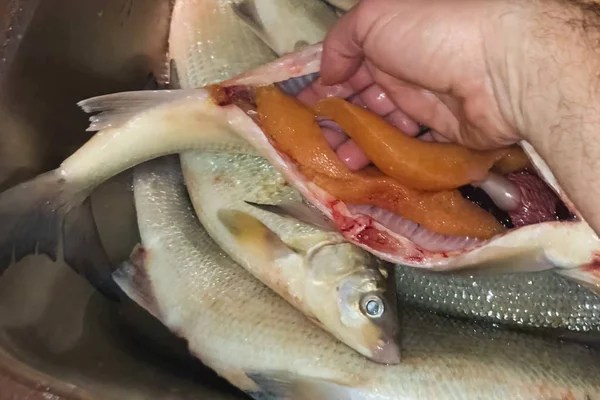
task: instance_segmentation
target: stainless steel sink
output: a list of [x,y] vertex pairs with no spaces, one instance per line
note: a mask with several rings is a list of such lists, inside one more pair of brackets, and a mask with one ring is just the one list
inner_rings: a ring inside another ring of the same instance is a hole
[[[130,301],[112,302],[97,292],[82,278],[60,261],[54,262],[41,255],[27,257],[9,268],[0,278],[0,400],[39,399],[226,399],[245,398],[187,353],[185,342],[174,337],[159,323]],[[90,137],[85,131],[88,116],[77,108],[76,102],[95,95],[142,88],[151,74],[161,74],[164,68],[171,3],[165,0],[0,0],[0,191],[55,167]],[[100,233],[111,260],[116,264],[125,259],[138,238],[128,172],[99,187],[92,199]]]

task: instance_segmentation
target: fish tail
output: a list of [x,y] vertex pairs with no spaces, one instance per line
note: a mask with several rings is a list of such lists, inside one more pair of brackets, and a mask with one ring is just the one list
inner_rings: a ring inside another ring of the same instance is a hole
[[110,278],[110,263],[99,238],[88,195],[77,191],[60,175],[59,170],[53,170],[9,189],[0,195],[0,276],[10,265],[19,261],[28,255],[44,254],[56,262],[60,256],[75,271],[86,278],[104,294],[114,299],[116,295],[116,287]]

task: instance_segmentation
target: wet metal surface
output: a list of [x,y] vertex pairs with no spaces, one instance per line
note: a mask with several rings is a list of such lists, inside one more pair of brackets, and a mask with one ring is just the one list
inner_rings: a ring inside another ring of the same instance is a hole
[[[90,285],[60,261],[55,263],[44,256],[29,256],[8,269],[0,278],[0,400],[39,399],[189,399],[193,398],[232,399],[244,398],[199,362],[188,354],[186,344],[169,333],[167,329],[126,298],[120,303],[110,302],[94,291]],[[75,102],[99,94],[144,88],[150,74],[165,74],[165,59],[171,2],[163,0],[0,0],[0,191],[55,167],[91,137],[85,130],[88,116],[78,109]],[[129,173],[124,173],[107,182],[93,193],[92,202],[102,240],[115,267],[125,259],[138,239]]]

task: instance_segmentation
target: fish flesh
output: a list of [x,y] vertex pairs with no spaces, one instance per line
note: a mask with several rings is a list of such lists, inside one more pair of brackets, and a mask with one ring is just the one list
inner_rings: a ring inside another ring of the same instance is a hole
[[[320,43],[298,52],[281,57],[275,61],[238,75],[222,83],[215,88],[197,89],[198,93],[212,92],[212,97],[220,106],[211,117],[229,122],[224,127],[230,135],[241,137],[261,155],[266,158],[301,195],[324,216],[335,223],[339,232],[349,241],[390,262],[437,271],[478,268],[491,270],[532,271],[555,268],[557,272],[586,285],[595,290],[600,290],[594,269],[586,267],[593,264],[600,248],[599,239],[592,229],[573,207],[544,162],[527,142],[520,142],[521,146],[545,183],[576,215],[575,219],[537,223],[511,229],[488,240],[474,240],[457,237],[455,250],[430,250],[422,245],[423,241],[435,242],[442,240],[447,246],[448,240],[422,230],[420,241],[389,229],[385,224],[378,221],[389,217],[385,215],[377,219],[371,217],[372,213],[354,209],[352,204],[345,204],[304,176],[286,154],[279,152],[253,118],[254,107],[251,102],[239,99],[248,95],[253,86],[261,86],[318,73],[322,48]],[[86,111],[103,110],[103,114],[96,116],[96,126],[90,129],[99,129],[104,124],[112,124],[113,129],[118,129],[118,123],[135,116],[142,108],[139,102],[140,92],[113,94],[85,100],[81,104]],[[167,92],[144,93],[144,112],[151,116],[153,107],[160,109],[175,100],[179,100],[184,92],[171,91]],[[114,116],[112,111],[118,105],[120,112]],[[136,99],[135,107],[129,106],[131,99]],[[240,104],[232,104],[237,99]]]
[[300,196],[270,165],[264,158],[254,156],[193,152],[180,154],[181,163],[188,191],[198,218],[215,242],[233,259],[302,312],[340,340],[369,358],[382,363],[393,364],[401,360],[396,342],[398,326],[393,274],[393,268],[357,246],[350,244],[339,234],[272,213],[248,204],[270,205],[301,200]]
[[375,363],[361,356],[306,319],[302,314],[228,257],[210,237],[195,217],[177,163],[165,158],[149,162],[135,168],[134,193],[142,243],[132,254],[131,260],[114,273],[114,278],[123,291],[179,336],[187,340],[190,352],[230,382],[256,399],[351,399],[355,400],[412,399],[551,399],[600,399],[600,359],[595,351],[579,344],[565,343],[470,322],[463,322],[403,307],[401,311],[403,362],[388,366]]
[[439,273],[396,264],[396,287],[398,297],[403,304],[437,312],[443,315],[480,320],[487,323],[505,325],[515,328],[536,329],[545,334],[597,343],[600,338],[600,297],[586,288],[551,271],[545,271],[516,274],[485,275],[453,273]]
[[231,0],[232,6],[240,20],[268,45],[279,56],[300,50],[323,40],[328,31],[338,19],[338,14],[320,0]]
[[[213,154],[198,152],[187,152],[180,155],[186,183],[199,220],[208,233],[228,255],[310,318],[342,341],[362,354],[379,362],[394,363],[399,362],[399,352],[395,342],[397,331],[396,301],[389,264],[385,265],[365,251],[346,242],[341,235],[262,211],[245,203],[251,201],[262,203],[299,197],[296,191],[286,184],[265,160],[257,157]],[[246,58],[247,49],[260,46],[261,38],[247,34],[243,20],[232,20],[227,23],[235,28],[225,33],[230,45],[223,43],[223,33],[206,29],[196,32],[179,32],[188,12],[197,12],[196,8],[173,14],[171,38],[175,37],[169,53],[178,68],[177,86],[189,89],[219,82],[244,69],[253,68],[257,60],[267,63],[276,59],[276,55],[265,52]],[[322,38],[316,35],[323,30],[316,21],[302,19],[306,12],[318,13],[323,4],[316,2],[298,2],[293,6],[287,1],[272,2],[246,1],[237,4],[236,11],[254,9],[252,15],[283,12],[294,11],[294,18],[286,22],[286,36],[273,34],[277,39],[318,41]],[[236,67],[225,71],[219,70],[219,62]],[[377,313],[371,316],[366,311],[377,306]],[[267,30],[276,32],[278,26],[271,26]],[[308,37],[301,32],[310,32],[313,36]]]

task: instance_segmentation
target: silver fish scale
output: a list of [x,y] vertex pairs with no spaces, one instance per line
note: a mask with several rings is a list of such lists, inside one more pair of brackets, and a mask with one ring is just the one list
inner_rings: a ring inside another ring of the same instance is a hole
[[[265,44],[244,24],[238,18],[231,7],[233,0],[212,0],[208,1],[190,0],[180,0],[176,4],[173,14],[173,20],[178,22],[171,25],[170,48],[170,53],[175,56],[175,65],[179,79],[183,87],[202,87],[225,80],[248,69],[257,67],[275,58],[276,54]],[[243,53],[243,57],[238,56]]]
[[531,273],[498,275],[494,276],[474,276],[441,274],[404,266],[396,265],[397,292],[401,302],[437,311],[448,315],[481,319],[489,322],[524,326],[538,328],[560,328],[576,332],[596,332],[600,334],[600,298],[580,285],[569,281],[550,271]]
[[[240,207],[240,201],[248,201],[263,204],[275,205],[287,202],[295,202],[302,201],[302,198],[297,190],[287,183],[280,173],[275,170],[265,158],[245,154],[191,153],[183,157],[184,164],[199,171],[207,171],[200,174],[203,180],[212,180],[212,189],[219,194],[221,207],[229,207],[248,210],[254,213],[253,207]],[[295,237],[306,236],[321,232],[321,230],[303,222],[298,222],[272,214],[260,211],[261,220],[277,233],[284,241]]]

